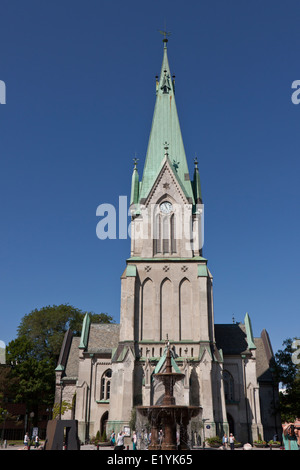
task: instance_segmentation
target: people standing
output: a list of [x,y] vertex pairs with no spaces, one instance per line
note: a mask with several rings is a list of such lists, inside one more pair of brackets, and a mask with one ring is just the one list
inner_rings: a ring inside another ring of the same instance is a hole
[[180,434],[177,429],[176,434],[176,444],[178,450],[180,447]]
[[36,435],[34,440],[35,444],[34,447],[37,448],[39,447],[39,439],[38,435]]
[[233,450],[234,450],[234,446],[235,438],[231,432],[229,438],[230,449]]
[[133,431],[133,435],[132,439],[133,445],[133,450],[137,450],[137,436],[135,431]]
[[223,438],[222,439],[222,443],[225,450],[227,449],[228,445],[228,438],[227,434],[224,434]]
[[114,448],[115,444],[115,433],[113,429],[111,433],[110,440],[111,446],[113,446]]
[[118,434],[116,442],[115,450],[123,450],[124,448],[124,437],[125,437],[123,432],[121,430]]

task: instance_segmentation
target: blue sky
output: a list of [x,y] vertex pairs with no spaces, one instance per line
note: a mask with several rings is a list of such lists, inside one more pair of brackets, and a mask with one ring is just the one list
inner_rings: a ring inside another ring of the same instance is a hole
[[246,311],[250,316],[255,337],[266,327],[276,352],[287,337],[300,336],[299,305],[299,236],[300,106],[291,103],[292,81],[300,79],[300,5],[299,1],[249,0],[162,1],[2,0],[0,16],[0,79],[6,83],[6,104],[0,106],[1,235],[0,246],[0,339],[6,343],[16,338],[18,325],[24,314],[47,305],[68,303],[83,310],[109,313],[119,322],[120,298],[120,278],[130,253],[130,240],[99,240],[96,235],[96,208],[103,203],[118,205],[119,195],[129,196],[134,154],[138,156],[141,175],[148,141],[155,100],[155,75],[160,73],[163,47],[159,30],[165,27],[172,33],[167,47],[171,71],[176,74],[176,100],[190,173],[197,153],[205,208],[205,235],[204,254],[214,278],[215,323],[231,323],[233,314],[236,321],[243,321]]

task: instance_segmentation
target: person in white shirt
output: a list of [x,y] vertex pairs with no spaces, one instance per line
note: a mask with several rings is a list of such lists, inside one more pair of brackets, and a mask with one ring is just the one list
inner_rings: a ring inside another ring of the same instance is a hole
[[123,432],[121,430],[118,434],[116,443],[115,450],[123,450],[124,448],[124,437],[125,437]]
[[234,450],[234,443],[235,439],[232,433],[230,433],[229,439],[230,449],[233,450]]

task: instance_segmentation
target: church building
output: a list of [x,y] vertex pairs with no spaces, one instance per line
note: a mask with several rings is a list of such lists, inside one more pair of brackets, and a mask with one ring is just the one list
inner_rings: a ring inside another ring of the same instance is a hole
[[164,370],[166,355],[166,340],[170,343],[172,350],[172,365],[175,370],[184,374],[184,379],[175,384],[174,391],[177,405],[199,406],[200,413],[191,424],[189,432],[197,432],[201,439],[233,432],[237,440],[243,443],[262,438],[269,440],[280,431],[280,419],[277,412],[278,390],[272,375],[273,352],[268,334],[264,329],[259,337],[254,337],[249,314],[245,314],[244,323],[214,324],[213,278],[203,253],[203,204],[197,159],[191,177],[185,152],[175,101],[175,77],[171,75],[168,58],[167,39],[165,34],[163,41],[163,57],[160,76],[156,78],[156,99],[152,124],[143,172],[141,178],[135,161],[132,175],[130,204],[131,222],[131,251],[121,278],[121,297],[120,324],[92,324],[88,313],[84,319],[81,337],[73,337],[70,331],[66,333],[56,371],[56,403],[67,400],[73,407],[61,419],[78,419],[79,438],[84,442],[99,433],[123,430],[128,432],[133,410],[140,405],[156,405],[161,403],[164,391],[163,385],[155,380],[154,374]]

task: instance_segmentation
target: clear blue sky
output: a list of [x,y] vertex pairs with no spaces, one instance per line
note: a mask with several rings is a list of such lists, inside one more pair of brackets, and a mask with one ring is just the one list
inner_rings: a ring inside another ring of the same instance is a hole
[[6,104],[0,106],[0,167],[1,173],[0,308],[1,318],[0,339],[6,343],[15,338],[21,318],[33,309],[55,304],[68,303],[83,310],[109,313],[119,322],[120,298],[120,278],[130,253],[130,240],[99,240],[96,236],[96,209],[100,203],[117,204],[120,195],[130,196],[132,159],[137,153],[141,173],[147,146],[155,100],[155,75],[160,73],[163,48],[159,28],[171,31],[168,49],[171,72],[176,74],[176,100],[189,167],[192,172],[194,155],[198,156],[205,208],[205,235],[204,254],[214,278],[215,323],[231,323],[234,314],[236,321],[243,321],[246,311],[250,316],[255,337],[266,327],[276,352],[287,337],[300,336],[299,241],[300,106],[291,103],[292,81],[300,79],[300,1],[252,0],[139,1],[69,0],[2,0],[0,8],[0,79],[6,83]]

